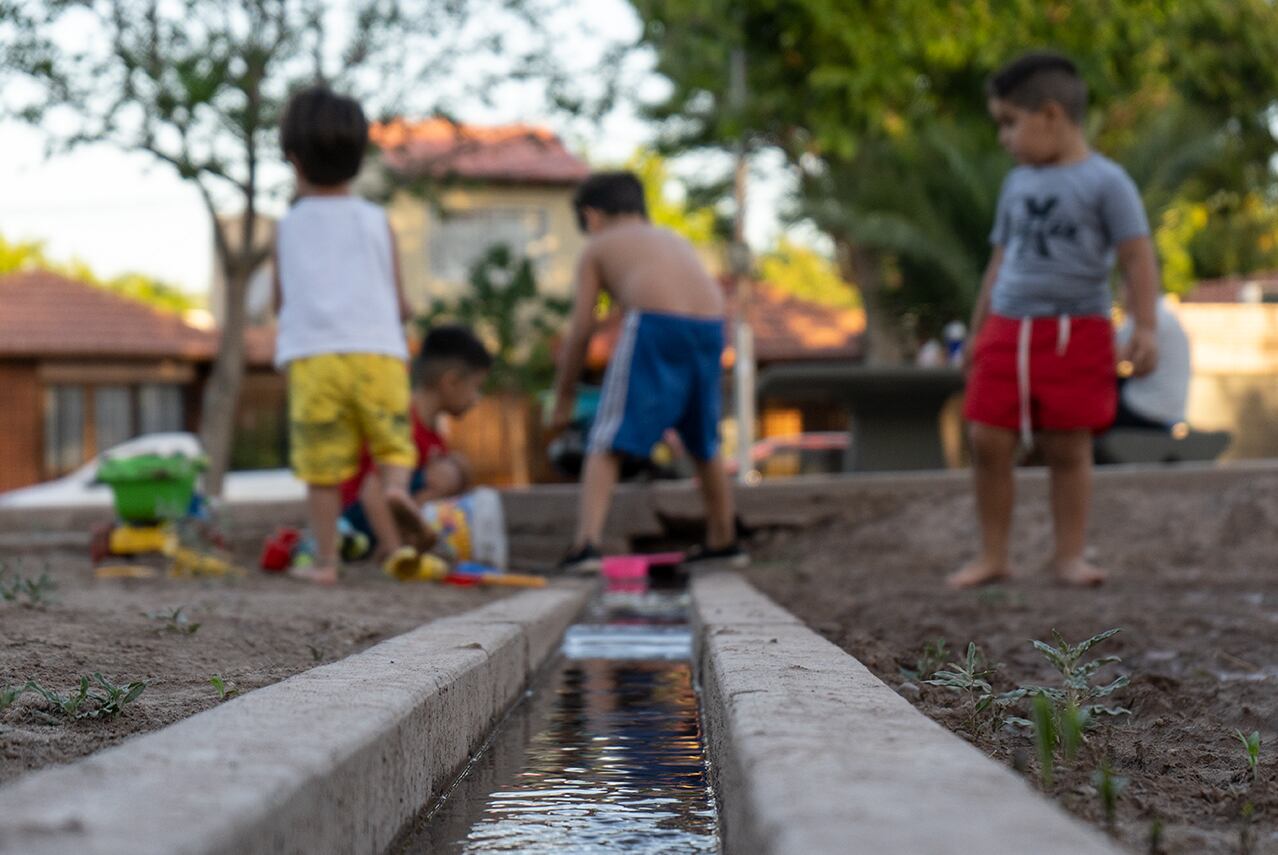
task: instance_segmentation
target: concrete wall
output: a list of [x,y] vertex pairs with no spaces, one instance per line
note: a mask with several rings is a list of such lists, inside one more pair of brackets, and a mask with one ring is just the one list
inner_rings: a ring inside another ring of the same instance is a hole
[[571,203],[573,188],[562,186],[511,186],[489,185],[445,190],[435,202],[405,193],[397,194],[388,207],[388,214],[398,243],[406,294],[415,309],[424,309],[433,297],[455,294],[462,283],[441,281],[432,275],[429,255],[432,232],[440,222],[440,211],[462,212],[490,209],[543,211],[546,219],[546,235],[534,246],[513,248],[542,260],[537,269],[539,287],[544,294],[566,297],[570,292],[576,258],[583,244]]
[[1246,459],[1278,457],[1278,304],[1181,304],[1176,310],[1191,341],[1193,364],[1188,413],[1188,422],[1196,428],[1207,430],[1227,430],[1234,435],[1233,443],[1225,455],[1225,459]]

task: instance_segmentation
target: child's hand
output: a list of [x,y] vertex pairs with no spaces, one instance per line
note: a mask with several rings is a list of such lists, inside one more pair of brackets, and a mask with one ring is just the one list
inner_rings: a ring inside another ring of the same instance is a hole
[[556,435],[564,430],[571,424],[574,406],[574,401],[570,398],[561,396],[556,398],[547,426],[551,435]]
[[1120,363],[1123,367],[1130,366],[1130,376],[1140,377],[1148,375],[1156,368],[1158,360],[1158,353],[1156,335],[1154,330],[1146,328],[1136,328],[1132,333],[1130,338],[1119,354]]

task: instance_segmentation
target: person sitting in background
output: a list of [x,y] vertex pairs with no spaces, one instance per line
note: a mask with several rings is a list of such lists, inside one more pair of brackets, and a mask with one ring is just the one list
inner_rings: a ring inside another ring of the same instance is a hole
[[[410,409],[412,434],[419,458],[418,466],[411,475],[409,486],[414,504],[419,507],[427,502],[459,495],[470,487],[471,469],[464,455],[449,451],[438,423],[443,414],[457,419],[471,409],[478,400],[492,365],[492,355],[470,329],[458,324],[431,329],[412,364]],[[376,558],[382,560],[390,554],[385,544],[394,542],[396,526],[391,509],[383,499],[384,489],[372,460],[366,451],[358,474],[343,485],[344,519],[354,530],[367,535]]]
[[[1143,376],[1123,376],[1125,366],[1120,364],[1119,401],[1113,428],[1142,428],[1170,432],[1185,423],[1191,367],[1190,344],[1186,333],[1165,295],[1156,306],[1156,336],[1159,359],[1154,370]],[[1132,333],[1132,323],[1129,317],[1116,335],[1119,347],[1125,346]]]

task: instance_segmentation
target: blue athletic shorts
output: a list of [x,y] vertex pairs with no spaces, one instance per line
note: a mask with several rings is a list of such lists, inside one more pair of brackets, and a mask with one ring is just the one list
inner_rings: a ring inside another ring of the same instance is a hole
[[724,343],[723,321],[719,318],[709,319],[645,312],[629,312],[625,319],[623,329],[607,370],[589,445],[590,452],[621,452],[646,458],[667,429],[675,428],[688,452],[698,461],[710,460],[717,453],[719,421],[721,412],[721,360]]

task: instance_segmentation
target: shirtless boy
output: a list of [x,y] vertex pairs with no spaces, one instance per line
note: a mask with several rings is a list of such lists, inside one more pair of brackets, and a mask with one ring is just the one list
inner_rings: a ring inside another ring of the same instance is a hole
[[723,463],[717,458],[724,315],[723,290],[703,267],[692,246],[678,235],[649,223],[642,186],[632,172],[595,173],[580,186],[574,199],[579,225],[590,239],[577,265],[575,302],[557,374],[552,427],[568,425],[600,294],[606,292],[625,314],[624,327],[607,370],[600,405],[588,445],[575,542],[560,568],[582,572],[598,570],[602,563],[599,548],[622,453],[646,457],[667,429],[675,429],[696,465],[707,518],[707,541],[688,560],[727,560],[739,565],[748,559],[735,538],[733,500]]

